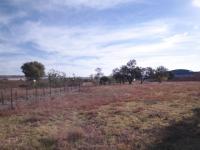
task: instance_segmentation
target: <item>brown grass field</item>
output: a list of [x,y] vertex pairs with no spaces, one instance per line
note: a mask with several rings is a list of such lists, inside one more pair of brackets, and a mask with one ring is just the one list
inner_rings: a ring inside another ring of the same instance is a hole
[[17,106],[15,110],[3,111],[0,112],[0,149],[3,150],[17,149],[21,150],[51,150],[55,149],[72,150],[139,150],[137,149],[146,150],[196,150],[200,149],[200,82],[167,82],[162,84],[156,83],[146,83],[142,85],[135,83],[132,85],[116,85],[110,86],[88,87],[82,88],[80,93],[69,93],[63,97],[52,97],[51,99],[34,102],[30,104]]

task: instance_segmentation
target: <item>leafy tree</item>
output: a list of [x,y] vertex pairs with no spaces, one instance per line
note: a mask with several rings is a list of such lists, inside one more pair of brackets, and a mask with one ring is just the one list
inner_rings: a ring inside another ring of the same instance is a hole
[[147,67],[146,69],[145,67],[146,73],[145,79],[154,79],[155,77],[155,70],[153,68],[149,67]]
[[136,66],[138,67],[135,67],[134,71],[134,75],[135,79],[141,79],[142,78],[142,74],[143,68]]
[[159,66],[156,70],[155,72],[157,72],[155,74],[156,78],[160,83],[164,80],[167,80],[169,76],[168,69],[163,66]]
[[120,71],[125,79],[130,83],[128,84],[132,84],[134,78],[132,73],[133,73],[131,69],[130,69],[125,65],[121,67],[120,70]]
[[136,61],[137,60],[133,59],[129,61],[126,66],[122,66],[121,69],[121,70],[123,74],[126,78],[128,80],[129,84],[132,84],[133,80],[140,75],[139,67],[136,67]]
[[154,79],[155,77],[155,70],[150,67],[145,67],[147,68],[141,68],[141,85],[144,81],[145,80],[150,79]]
[[121,83],[125,83],[126,80],[127,82],[128,80],[129,84],[133,84],[132,83],[135,78],[140,78],[141,74],[140,72],[140,68],[138,67],[136,67],[136,60],[133,59],[131,60],[125,65],[124,65],[119,69],[117,68],[113,70],[113,77],[116,81]]
[[117,82],[121,84],[123,83],[124,85],[125,81],[125,78],[123,74],[120,69],[116,68],[113,70],[113,71],[112,75],[116,82]]
[[136,61],[137,60],[133,59],[131,60],[127,63],[127,67],[131,70],[135,69],[136,65]]
[[24,63],[21,67],[22,72],[24,73],[26,78],[29,80],[38,80],[43,76],[45,75],[45,68],[43,64],[39,62],[35,61],[31,62]]

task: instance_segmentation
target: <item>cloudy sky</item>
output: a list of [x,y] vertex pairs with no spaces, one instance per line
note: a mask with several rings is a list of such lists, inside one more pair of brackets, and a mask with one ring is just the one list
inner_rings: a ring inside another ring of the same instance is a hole
[[138,65],[145,67],[150,66],[155,67],[163,65],[170,69],[181,68],[186,68],[196,71],[200,71],[200,0],[0,0],[0,74],[21,74],[20,66],[25,62],[35,60],[43,63],[46,68],[46,72],[52,68],[66,72],[68,76],[74,74],[82,76],[87,76],[93,73],[96,67],[101,67],[106,75],[110,74],[113,68],[119,67],[131,59],[136,59]]

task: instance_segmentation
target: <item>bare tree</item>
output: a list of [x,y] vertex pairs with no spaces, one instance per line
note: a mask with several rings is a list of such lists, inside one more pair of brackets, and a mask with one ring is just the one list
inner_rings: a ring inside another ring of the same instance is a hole
[[100,78],[103,76],[102,69],[101,68],[97,68],[95,69],[96,75],[95,73],[94,79],[99,83],[100,82]]
[[57,71],[53,69],[51,69],[48,73],[48,79],[51,87],[52,86],[61,86],[62,84],[62,87],[64,83],[65,85],[66,79],[66,74],[63,72]]
[[158,66],[160,67],[157,67],[156,72],[155,76],[156,74],[156,78],[160,83],[164,80],[167,80],[169,76],[168,69],[163,66]]

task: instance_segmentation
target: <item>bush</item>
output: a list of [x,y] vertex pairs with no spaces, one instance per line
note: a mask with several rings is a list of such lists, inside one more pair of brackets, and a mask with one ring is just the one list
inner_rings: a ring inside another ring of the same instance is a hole
[[105,76],[104,76],[100,78],[100,85],[103,85],[110,84],[110,82],[111,82],[109,78]]

